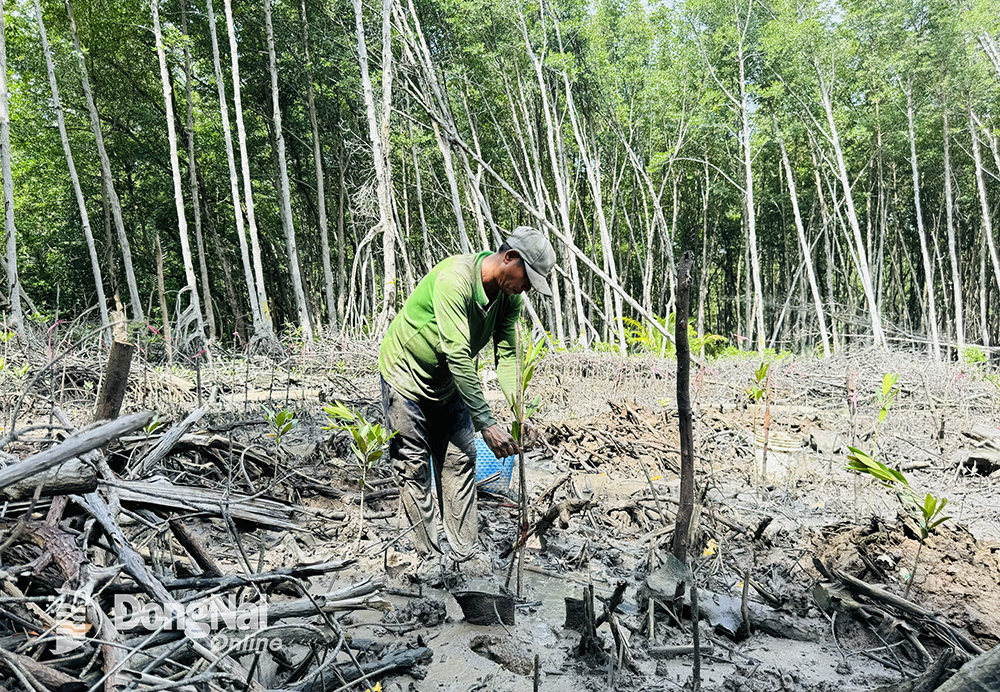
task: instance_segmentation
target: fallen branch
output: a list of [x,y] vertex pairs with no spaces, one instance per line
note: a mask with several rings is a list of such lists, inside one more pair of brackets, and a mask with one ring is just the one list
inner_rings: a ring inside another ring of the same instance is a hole
[[838,581],[856,596],[861,596],[894,608],[921,620],[933,630],[938,630],[946,635],[941,637],[945,642],[957,644],[971,655],[981,655],[985,651],[976,644],[963,632],[943,621],[938,614],[890,592],[826,565],[814,557],[813,564],[822,575],[828,579]]
[[527,530],[523,538],[519,537],[517,541],[502,552],[500,558],[505,558],[522,545],[522,539],[525,543],[531,536],[537,536],[541,539],[544,535],[558,520],[562,528],[567,528],[570,515],[586,510],[594,506],[594,502],[590,500],[574,499],[569,499],[551,506],[539,520]]
[[72,458],[51,469],[0,489],[0,499],[11,501],[28,499],[32,497],[38,484],[42,484],[41,496],[49,497],[74,493],[85,493],[94,491],[97,486],[97,475],[93,467],[78,458]]
[[[387,654],[377,661],[361,664],[359,668],[352,665],[343,664],[338,668],[339,676],[347,682],[343,685],[334,689],[333,692],[342,692],[349,689],[364,676],[376,677],[408,670],[419,664],[430,662],[433,657],[433,651],[427,647],[418,647],[413,649],[402,649]],[[300,692],[310,692],[329,689],[330,685],[328,680],[319,679],[296,688]]]
[[167,432],[162,435],[156,444],[139,462],[126,477],[132,479],[146,475],[152,469],[170,453],[174,447],[193,425],[201,419],[207,410],[207,405],[192,411],[186,418],[172,426]]
[[[260,583],[284,581],[289,577],[300,579],[344,569],[356,563],[356,559],[351,558],[346,560],[299,566],[253,575],[252,579],[239,575],[204,576],[164,581],[163,586],[169,591],[192,589],[197,591],[206,590],[225,590],[249,585],[253,583]],[[115,584],[104,589],[110,593],[134,593],[142,591],[139,586],[128,584]],[[369,593],[374,592],[374,588]]]
[[300,527],[291,519],[297,511],[295,507],[273,500],[234,493],[227,494],[223,491],[173,484],[164,478],[148,481],[102,480],[101,484],[116,488],[122,502],[184,512],[203,512],[213,516],[221,516],[223,505],[234,519],[281,529],[296,529]]
[[55,446],[0,469],[0,490],[13,484],[53,468],[72,458],[80,456],[105,445],[118,438],[145,426],[152,420],[153,414],[150,410],[136,413],[105,423],[94,428],[71,436],[59,444]]

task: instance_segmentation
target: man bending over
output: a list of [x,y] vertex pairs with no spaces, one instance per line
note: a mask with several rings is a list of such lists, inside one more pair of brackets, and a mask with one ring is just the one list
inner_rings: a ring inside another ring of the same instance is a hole
[[[518,227],[496,253],[487,252],[452,256],[440,262],[422,279],[393,320],[381,345],[379,359],[383,404],[387,428],[397,433],[390,442],[390,460],[401,480],[401,502],[413,532],[414,546],[422,558],[442,553],[430,485],[430,458],[433,463],[441,517],[452,561],[461,563],[477,556],[476,455],[474,432],[481,431],[485,442],[499,459],[517,453],[517,444],[508,431],[500,427],[486,403],[473,359],[492,337],[495,344],[498,380],[505,395],[511,396],[516,386],[516,323],[521,313],[521,294],[531,288],[546,296],[552,295],[546,279],[557,258],[546,236],[530,227]],[[447,453],[449,442],[459,451]]]

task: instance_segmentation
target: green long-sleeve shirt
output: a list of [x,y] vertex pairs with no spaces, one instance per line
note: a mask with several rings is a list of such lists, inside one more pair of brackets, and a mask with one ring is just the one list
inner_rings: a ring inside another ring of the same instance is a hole
[[442,260],[421,280],[391,323],[380,348],[379,371],[390,385],[411,400],[444,403],[458,390],[470,411],[476,431],[497,423],[484,398],[473,359],[493,336],[497,354],[497,373],[501,388],[507,396],[514,391],[516,376],[516,323],[521,311],[521,297],[498,293],[490,305],[483,286],[481,271],[482,261],[489,253],[457,255]]

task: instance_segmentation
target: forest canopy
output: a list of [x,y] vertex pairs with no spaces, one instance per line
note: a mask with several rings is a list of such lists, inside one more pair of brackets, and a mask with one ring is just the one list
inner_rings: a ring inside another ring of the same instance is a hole
[[4,312],[9,330],[87,311],[95,325],[122,315],[184,347],[203,338],[234,345],[291,332],[305,340],[346,330],[378,334],[428,268],[450,254],[496,248],[513,227],[531,225],[549,234],[559,258],[552,300],[532,295],[528,320],[564,348],[662,351],[674,304],[676,263],[684,250],[696,253],[692,316],[698,337],[715,333],[742,349],[782,348],[826,354],[854,343],[905,344],[939,355],[987,352],[1000,338],[1000,264],[994,220],[1000,187],[998,126],[1000,4],[994,0],[603,0],[547,3],[467,0],[329,0],[150,0],[7,0],[3,6],[0,134],[6,202]]

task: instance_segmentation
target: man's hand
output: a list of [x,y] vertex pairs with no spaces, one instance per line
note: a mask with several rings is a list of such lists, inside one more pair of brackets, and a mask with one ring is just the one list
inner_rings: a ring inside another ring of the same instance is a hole
[[512,436],[498,425],[495,424],[482,430],[483,439],[498,459],[514,455],[518,450],[516,442]]

